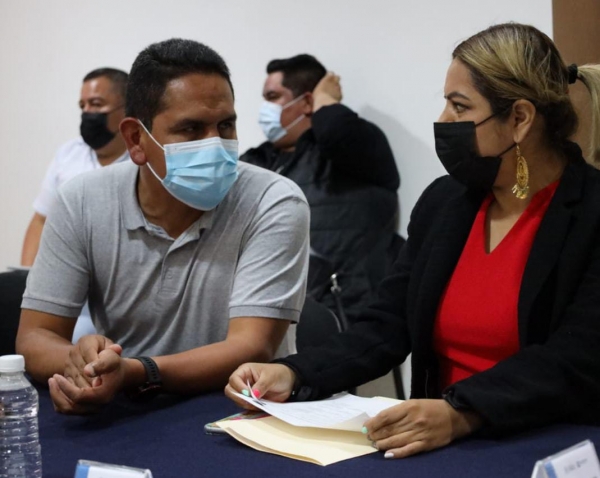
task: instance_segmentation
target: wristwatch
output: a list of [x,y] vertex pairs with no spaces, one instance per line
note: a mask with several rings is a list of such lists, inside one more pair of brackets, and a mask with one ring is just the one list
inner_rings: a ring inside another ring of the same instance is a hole
[[146,374],[146,382],[131,391],[127,394],[129,398],[135,401],[149,401],[162,391],[162,381],[158,367],[156,363],[152,358],[143,356],[129,357],[131,358],[140,361],[144,366]]

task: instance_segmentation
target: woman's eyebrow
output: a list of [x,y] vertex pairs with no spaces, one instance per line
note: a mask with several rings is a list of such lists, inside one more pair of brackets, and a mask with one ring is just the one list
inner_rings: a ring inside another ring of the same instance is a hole
[[458,97],[459,98],[461,98],[470,101],[470,98],[467,96],[459,92],[455,91],[448,94],[449,95],[444,95],[444,98],[448,100],[451,100]]

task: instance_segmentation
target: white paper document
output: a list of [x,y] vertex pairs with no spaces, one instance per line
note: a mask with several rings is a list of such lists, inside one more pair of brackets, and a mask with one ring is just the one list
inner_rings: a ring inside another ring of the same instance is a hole
[[309,427],[360,432],[365,421],[376,415],[381,411],[401,402],[399,401],[386,399],[358,397],[347,393],[341,393],[327,399],[309,402],[278,403],[262,399],[258,400],[239,394],[237,396],[256,407],[285,422],[298,427]]

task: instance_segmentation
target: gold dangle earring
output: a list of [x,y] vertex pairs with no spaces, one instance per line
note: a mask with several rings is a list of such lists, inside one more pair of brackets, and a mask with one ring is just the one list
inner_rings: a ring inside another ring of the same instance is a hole
[[512,191],[518,199],[527,199],[529,192],[529,175],[528,166],[526,160],[522,155],[519,145],[517,143],[516,148],[517,163],[516,168],[516,184],[513,186]]

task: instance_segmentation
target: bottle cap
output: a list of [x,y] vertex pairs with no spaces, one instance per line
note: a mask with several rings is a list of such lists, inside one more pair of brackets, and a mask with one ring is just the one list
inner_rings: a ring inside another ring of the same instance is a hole
[[25,371],[25,361],[23,355],[5,355],[0,357],[0,373],[8,373],[21,372]]

